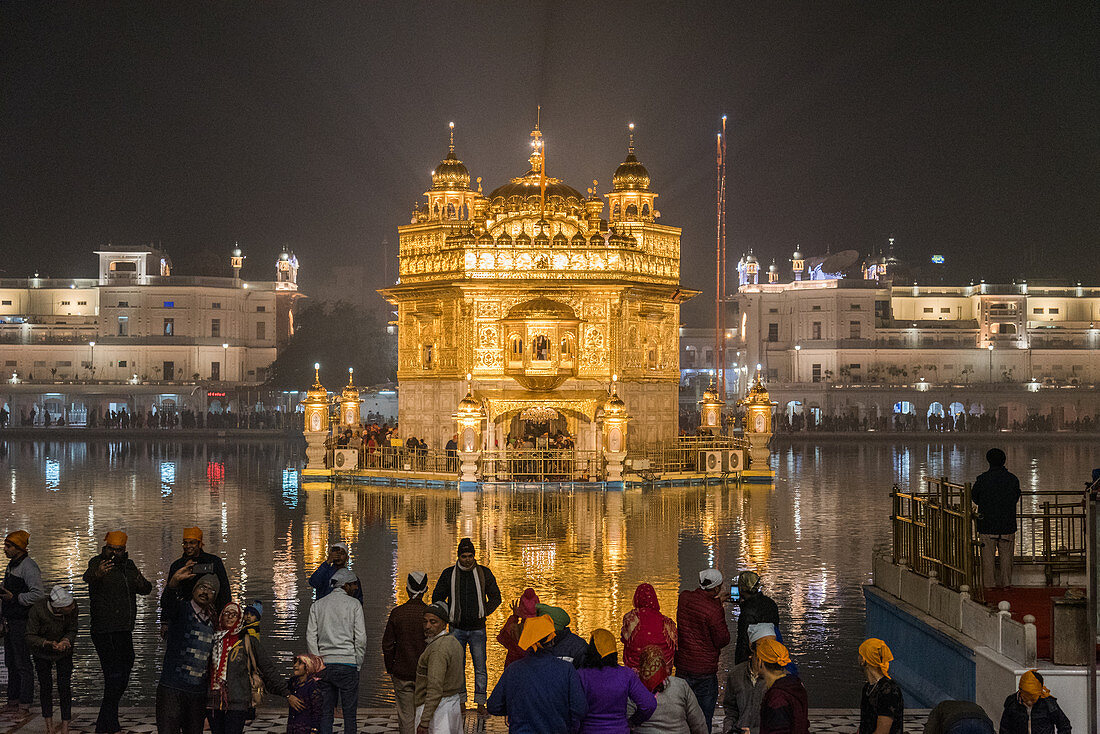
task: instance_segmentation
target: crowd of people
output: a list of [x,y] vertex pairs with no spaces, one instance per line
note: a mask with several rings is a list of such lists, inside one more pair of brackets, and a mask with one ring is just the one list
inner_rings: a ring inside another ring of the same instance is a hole
[[[463,731],[467,692],[466,655],[472,659],[474,702],[478,716],[505,716],[510,732],[540,734],[710,734],[720,696],[721,650],[734,643],[734,665],[724,673],[723,734],[808,734],[808,697],[784,640],[778,604],[764,593],[760,574],[743,570],[729,587],[718,568],[700,570],[697,587],[680,592],[674,619],[662,612],[654,587],[644,582],[637,587],[618,634],[602,628],[579,635],[567,610],[543,602],[533,587],[511,602],[494,640],[506,651],[504,670],[490,691],[486,662],[489,620],[503,604],[501,592],[490,568],[478,562],[472,539],[460,540],[455,564],[442,569],[429,596],[427,572],[411,571],[406,578],[407,600],[391,610],[381,641],[382,657],[392,682],[401,734],[456,734]],[[345,542],[332,542],[326,559],[308,579],[316,594],[308,614],[304,646],[289,671],[281,670],[262,640],[263,601],[233,601],[223,561],[204,550],[201,528],[183,530],[181,556],[171,564],[159,605],[164,651],[156,693],[156,724],[159,734],[240,734],[268,695],[287,699],[289,734],[333,734],[338,705],[346,734],[355,734],[361,670],[368,648],[361,589]],[[9,705],[29,714],[36,670],[46,732],[67,734],[72,714],[72,675],[80,615],[70,590],[59,584],[46,593],[39,568],[29,554],[30,534],[20,529],[8,534],[3,545],[8,564],[0,591]],[[89,636],[100,663],[103,690],[95,732],[121,733],[119,710],[136,661],[133,641],[138,597],[151,594],[154,587],[127,554],[127,534],[112,530],[82,576],[89,594]],[[888,676],[893,653],[883,640],[867,639],[857,650],[863,681],[858,734],[902,734],[905,712],[902,689]],[[1000,734],[1069,734],[1070,724],[1036,671],[1029,671],[1005,702]],[[992,723],[977,704],[950,700],[933,711],[926,734],[993,732]],[[737,608],[737,623],[731,632],[727,604]],[[55,684],[61,725],[52,719]]]
[[[42,426],[47,428],[74,425],[90,428],[129,429],[282,429],[301,428],[301,414],[272,410],[246,410],[242,412],[228,410],[221,412],[168,408],[131,412],[124,407],[117,410],[105,410],[93,409],[84,414],[79,423],[68,422],[63,415],[55,416],[49,411],[32,406],[30,411],[21,407],[18,425],[22,427]],[[11,419],[7,406],[0,408],[0,429],[7,427]]]

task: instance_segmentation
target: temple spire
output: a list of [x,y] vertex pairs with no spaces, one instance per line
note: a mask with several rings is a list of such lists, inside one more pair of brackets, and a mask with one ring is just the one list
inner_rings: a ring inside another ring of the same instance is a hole
[[454,153],[454,130],[455,124],[452,120],[449,124],[450,132],[449,152],[453,155]]

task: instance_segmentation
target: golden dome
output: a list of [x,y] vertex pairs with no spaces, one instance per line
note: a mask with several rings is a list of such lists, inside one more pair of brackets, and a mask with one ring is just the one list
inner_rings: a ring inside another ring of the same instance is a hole
[[360,393],[359,388],[354,385],[353,380],[353,369],[349,367],[349,382],[343,389],[341,393],[341,402],[358,402],[360,398]]
[[631,151],[625,160],[615,171],[612,182],[614,192],[625,191],[648,191],[650,180],[648,172],[644,165],[639,162]]
[[487,415],[481,402],[473,396],[471,391],[468,390],[467,394],[459,403],[452,417],[457,420],[468,419],[482,419]]
[[738,403],[745,406],[754,405],[763,405],[772,406],[777,404],[770,401],[770,396],[764,385],[759,372],[755,376],[754,382],[747,393],[746,397]]
[[[487,195],[491,205],[501,205],[510,200],[519,200],[520,202],[532,204],[532,211],[537,211],[539,199],[541,195],[539,173],[532,169],[520,177],[512,178],[510,182],[495,189]],[[579,206],[583,206],[584,197],[575,189],[556,178],[547,177],[545,189],[546,201],[550,202],[552,197],[559,197],[567,203],[574,203]]]
[[511,320],[557,320],[578,321],[577,317],[573,309],[566,304],[544,297],[540,297],[516,305],[508,311],[506,319]]
[[469,190],[470,174],[464,163],[456,158],[452,147],[446,158],[442,160],[432,174],[432,189],[437,190]]
[[611,418],[628,418],[627,411],[625,402],[617,395],[617,392],[613,392],[604,403],[602,407],[604,420]]

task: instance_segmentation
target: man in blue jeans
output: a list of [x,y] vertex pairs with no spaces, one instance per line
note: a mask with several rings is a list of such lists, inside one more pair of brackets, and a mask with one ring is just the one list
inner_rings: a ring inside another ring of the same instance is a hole
[[345,734],[356,734],[356,719],[360,670],[365,656],[366,644],[365,624],[362,605],[353,597],[358,584],[355,574],[345,567],[336,570],[332,577],[332,592],[314,603],[310,610],[307,626],[307,648],[310,653],[321,656],[326,664],[321,676],[323,682],[322,691],[324,697],[321,726],[321,734],[332,734],[334,725],[334,707],[339,697],[343,714]]
[[457,564],[443,570],[433,592],[432,601],[446,603],[449,611],[452,634],[463,645],[464,655],[467,645],[474,665],[475,701],[479,715],[486,715],[487,687],[486,648],[486,618],[501,605],[501,596],[496,579],[488,567],[477,563],[473,541],[469,538],[463,538],[458,545]]
[[686,681],[695,694],[706,721],[709,732],[718,696],[718,684],[717,673],[721,650],[730,643],[731,637],[721,597],[724,579],[719,569],[709,568],[699,572],[699,584],[697,589],[684,591],[679,595],[677,610],[677,624],[678,642],[675,657],[676,675]]

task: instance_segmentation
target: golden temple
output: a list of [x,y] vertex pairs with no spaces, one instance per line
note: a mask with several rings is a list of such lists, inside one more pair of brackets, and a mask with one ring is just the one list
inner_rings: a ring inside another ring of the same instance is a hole
[[677,435],[679,366],[678,339],[680,303],[698,293],[679,287],[680,228],[661,224],[647,169],[635,157],[632,124],[628,154],[613,176],[611,191],[600,197],[594,185],[585,194],[546,173],[546,142],[538,126],[532,132],[528,171],[484,195],[479,177],[473,190],[469,170],[456,156],[452,122],[449,152],[432,173],[432,185],[413,211],[410,223],[399,227],[399,282],[379,292],[395,307],[398,332],[399,423],[401,435],[423,437],[436,450],[456,432],[452,415],[472,384],[474,397],[485,406],[484,449],[502,448],[509,436],[561,431],[574,437],[577,449],[596,450],[598,436],[597,424],[613,378],[630,415],[631,443],[670,441]]

